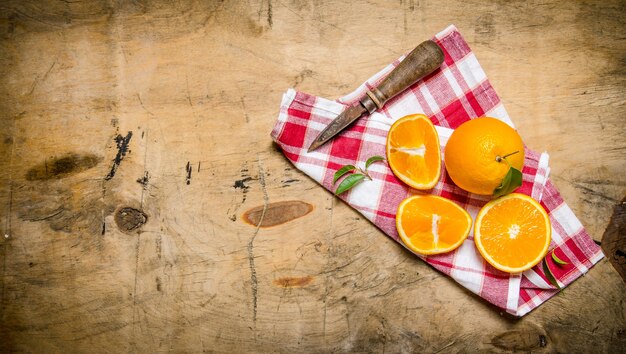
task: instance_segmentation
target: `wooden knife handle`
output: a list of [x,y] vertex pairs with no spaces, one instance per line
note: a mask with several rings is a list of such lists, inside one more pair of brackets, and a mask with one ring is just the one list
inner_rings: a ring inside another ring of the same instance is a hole
[[370,114],[379,109],[390,99],[406,89],[417,81],[436,70],[443,63],[444,57],[442,49],[433,41],[428,40],[423,42],[410,52],[398,66],[375,88],[367,92],[367,95],[361,100],[361,104],[365,107]]

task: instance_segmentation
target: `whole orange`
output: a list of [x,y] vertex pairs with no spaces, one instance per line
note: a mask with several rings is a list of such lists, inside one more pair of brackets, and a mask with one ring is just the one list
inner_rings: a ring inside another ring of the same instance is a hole
[[444,161],[447,173],[457,186],[465,190],[476,194],[491,195],[500,184],[511,166],[521,171],[524,161],[524,145],[517,131],[505,123],[497,119],[488,117],[483,117],[467,121],[454,130],[445,147],[444,154]]

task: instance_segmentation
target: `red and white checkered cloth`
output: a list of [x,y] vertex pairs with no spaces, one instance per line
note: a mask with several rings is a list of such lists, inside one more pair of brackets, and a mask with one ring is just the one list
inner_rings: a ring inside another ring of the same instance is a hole
[[[334,101],[290,90],[284,94],[278,119],[270,135],[294,165],[330,191],[334,191],[333,175],[342,165],[351,164],[363,167],[366,160],[373,155],[384,156],[387,132],[394,121],[408,114],[425,113],[436,126],[443,149],[452,131],[462,123],[475,117],[488,116],[499,118],[513,127],[512,122],[472,51],[454,26],[450,26],[433,38],[444,51],[445,63],[436,71],[391,100],[380,110],[367,117],[363,117],[327,144],[310,153],[306,150],[318,133],[349,105],[356,104],[368,89],[376,86],[404,57],[398,59],[368,80],[351,94]],[[495,269],[485,261],[475,247],[472,232],[468,238],[456,251],[434,256],[418,256],[429,264],[488,301],[514,315],[523,316],[558,292],[548,281],[540,264],[521,274],[508,274]],[[569,265],[557,265],[547,256],[547,261],[561,287],[566,286],[585,273],[603,257],[601,250],[590,237],[549,179],[548,154],[539,154],[527,149],[523,171],[523,184],[517,191],[531,196],[540,202],[549,213],[552,224],[552,241],[550,247],[560,259],[567,261]],[[390,237],[400,243],[395,225],[396,210],[401,201],[411,195],[421,193],[408,187],[396,178],[386,164],[376,163],[369,168],[372,181],[366,180],[339,197],[372,222]],[[466,209],[474,219],[480,209],[490,198],[469,193],[455,186],[443,169],[440,181],[429,193],[451,199]]]

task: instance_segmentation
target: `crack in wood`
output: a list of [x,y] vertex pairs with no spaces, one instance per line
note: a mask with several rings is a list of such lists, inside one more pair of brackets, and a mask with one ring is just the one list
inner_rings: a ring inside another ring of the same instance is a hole
[[189,161],[188,160],[186,167],[186,184],[189,185],[190,185],[191,181],[192,171],[193,170],[191,165]]
[[133,341],[136,342],[136,329],[137,319],[136,321],[137,311],[136,307],[137,301],[137,294],[138,272],[139,263],[140,241],[141,235],[139,232],[137,240],[135,251],[135,265],[134,276],[133,297],[132,301],[133,312],[132,331]]
[[247,192],[249,190],[250,186],[246,185],[246,181],[247,182],[253,179],[253,178],[249,176],[239,180],[234,181],[233,188],[237,189],[241,189],[245,192]]
[[256,341],[256,327],[257,317],[258,295],[258,281],[254,258],[254,241],[260,230],[260,225],[262,225],[269,203],[269,199],[266,188],[264,172],[260,157],[258,155],[259,182],[262,188],[264,204],[264,208],[261,214],[258,226],[256,228],[247,245],[247,252],[251,277],[252,304],[253,306],[253,320],[255,336]]
[[[147,161],[148,151],[149,139],[146,139],[145,145],[144,156],[143,166],[144,170],[144,175],[143,179],[140,179],[136,181],[143,185],[142,186],[140,204],[140,209],[142,209],[143,211],[145,192],[147,191],[148,187],[149,177],[149,173],[147,169]],[[144,132],[145,134],[146,138],[148,134],[148,128],[146,128],[142,133],[142,139],[144,136]]]
[[49,214],[48,215],[40,216],[26,217],[22,218],[22,220],[35,222],[38,221],[44,221],[52,218],[60,214],[65,210],[63,206],[61,206]]
[[267,15],[267,20],[269,28],[272,28],[273,24],[273,13],[272,4],[272,0],[268,0]]
[[328,246],[328,250],[326,253],[326,261],[324,267],[323,274],[325,274],[324,279],[324,284],[323,303],[324,307],[323,312],[323,332],[324,344],[327,345],[326,332],[327,334],[327,320],[328,304],[327,304],[329,292],[329,276],[327,272],[330,263],[331,243],[332,239],[331,234],[333,231],[333,214],[334,210],[335,198],[330,198],[329,219],[329,232],[325,233],[326,242]]
[[127,135],[123,136],[119,134],[115,137],[115,141],[117,146],[118,151],[111,167],[110,171],[104,179],[108,180],[112,179],[115,175],[119,166],[124,158],[128,152],[129,143],[132,137],[132,131],[128,131]]
[[139,178],[135,181],[143,186],[143,189],[147,189],[147,188],[149,181],[149,173],[146,169],[146,171],[144,171],[144,176],[140,178]]
[[38,76],[37,76],[34,81],[28,94],[28,96],[32,95],[36,87],[39,83],[44,81],[48,78],[47,77],[56,64],[58,60],[56,57],[52,64],[49,68],[44,74],[40,80]]
[[248,114],[246,105],[244,100],[245,96],[241,96],[240,98],[241,104],[242,109],[244,114],[245,122],[247,123],[251,122],[249,120],[249,116]]
[[11,128],[12,135],[11,144],[11,149],[9,158],[8,185],[8,202],[3,243],[3,253],[2,251],[3,258],[2,279],[2,283],[0,295],[0,310],[4,315],[7,306],[6,303],[6,290],[7,284],[6,280],[7,268],[7,255],[9,239],[12,235],[12,221],[14,189],[13,182],[13,168],[16,145],[15,141],[16,119],[25,112],[21,112],[18,116],[13,118]]

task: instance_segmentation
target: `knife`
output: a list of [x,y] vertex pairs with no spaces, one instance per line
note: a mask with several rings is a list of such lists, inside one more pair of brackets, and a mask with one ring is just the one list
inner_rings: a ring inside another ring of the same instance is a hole
[[327,126],[323,129],[308,148],[308,152],[313,151],[327,142],[353,122],[366,113],[371,114],[378,109],[382,108],[387,101],[401,92],[419,80],[436,70],[443,63],[444,57],[443,51],[433,40],[428,40],[421,43],[408,54],[390,73],[377,87],[367,91],[365,95],[358,104],[349,107],[340,114]]

